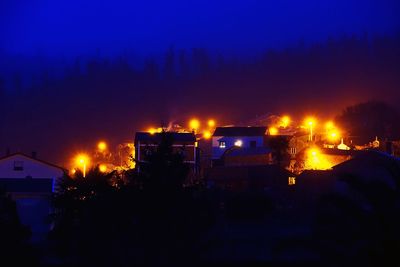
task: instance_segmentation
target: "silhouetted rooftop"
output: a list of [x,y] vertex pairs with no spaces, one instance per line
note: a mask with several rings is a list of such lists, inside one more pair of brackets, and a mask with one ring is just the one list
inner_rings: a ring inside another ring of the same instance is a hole
[[268,128],[264,127],[217,127],[213,135],[214,136],[264,136]]
[[[162,133],[156,133],[152,134],[148,132],[136,132],[135,137],[135,143],[139,141],[156,142],[157,142],[161,141]],[[171,136],[174,141],[189,142],[195,142],[196,140],[194,133],[184,133],[170,132],[166,132],[164,133],[170,136]]]

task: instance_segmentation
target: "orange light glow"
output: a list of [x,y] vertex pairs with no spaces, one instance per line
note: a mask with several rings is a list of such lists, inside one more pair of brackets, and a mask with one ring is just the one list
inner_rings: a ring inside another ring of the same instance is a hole
[[195,131],[198,130],[199,126],[200,128],[200,123],[198,119],[191,119],[189,123],[189,125],[190,129]]
[[161,133],[163,129],[161,127],[157,128],[154,128],[152,127],[148,129],[147,132],[153,135],[153,134],[157,133]]
[[80,154],[76,156],[76,161],[77,165],[79,165],[88,164],[89,160],[89,157],[85,154]]
[[291,121],[289,116],[284,116],[281,118],[280,125],[280,126],[284,128],[288,127]]
[[312,147],[314,148],[309,148],[306,152],[305,165],[305,169],[324,170],[329,169],[331,168],[333,164],[328,160],[326,156],[322,154],[320,150],[318,148]]
[[309,127],[313,127],[316,123],[316,122],[315,118],[311,117],[309,117],[305,120],[305,124],[309,126]]
[[107,149],[107,143],[103,141],[100,141],[97,146],[98,150],[103,152],[104,151]]
[[86,171],[87,167],[90,163],[90,157],[85,154],[78,154],[75,158],[75,160],[77,167],[81,169],[83,173],[83,177],[86,177]]
[[332,121],[328,121],[325,125],[326,129],[329,130],[333,129],[334,127],[334,123]]
[[107,166],[104,164],[100,164],[99,167],[99,171],[103,173],[107,172]]
[[208,126],[211,128],[215,127],[216,123],[215,124],[215,120],[211,119],[209,120],[208,121]]
[[206,139],[210,139],[212,136],[211,132],[207,131],[206,131],[203,133],[203,137]]
[[272,135],[277,135],[278,133],[278,129],[274,127],[270,127],[269,130],[269,134]]
[[331,141],[337,141],[339,137],[339,134],[335,131],[331,132],[330,132],[328,136]]

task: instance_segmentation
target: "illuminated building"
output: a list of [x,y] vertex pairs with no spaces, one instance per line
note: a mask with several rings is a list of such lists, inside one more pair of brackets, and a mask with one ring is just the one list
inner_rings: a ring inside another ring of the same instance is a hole
[[266,127],[217,127],[212,137],[212,160],[215,164],[219,165],[223,163],[221,163],[222,157],[226,151],[232,149],[233,147],[250,148],[255,148],[264,147],[264,140],[267,129]]
[[141,162],[146,162],[146,156],[150,154],[157,148],[160,143],[162,139],[162,134],[169,135],[173,141],[172,147],[174,152],[181,153],[184,157],[184,162],[185,162],[191,165],[193,169],[196,169],[198,164],[198,153],[196,137],[193,133],[180,133],[174,132],[156,133],[152,134],[147,132],[137,132],[135,135],[135,139],[134,141],[136,161]]

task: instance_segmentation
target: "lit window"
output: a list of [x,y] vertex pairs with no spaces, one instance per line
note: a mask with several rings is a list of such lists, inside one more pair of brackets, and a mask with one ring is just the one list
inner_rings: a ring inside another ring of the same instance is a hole
[[226,142],[224,141],[219,141],[219,147],[222,148],[226,148]]
[[23,166],[24,168],[23,164],[23,161],[14,161],[14,171],[23,171]]
[[290,154],[295,155],[296,153],[296,147],[291,147],[290,150]]
[[236,146],[241,147],[243,144],[244,143],[240,140],[238,140],[233,144]]
[[295,185],[296,183],[296,177],[288,177],[288,185]]

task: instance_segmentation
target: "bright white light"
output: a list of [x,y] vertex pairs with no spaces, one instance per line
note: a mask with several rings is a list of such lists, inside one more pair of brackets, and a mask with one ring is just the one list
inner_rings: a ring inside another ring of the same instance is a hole
[[236,146],[241,147],[243,143],[242,140],[238,140],[233,144]]

